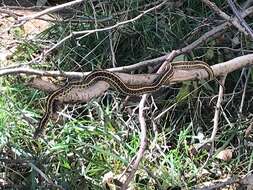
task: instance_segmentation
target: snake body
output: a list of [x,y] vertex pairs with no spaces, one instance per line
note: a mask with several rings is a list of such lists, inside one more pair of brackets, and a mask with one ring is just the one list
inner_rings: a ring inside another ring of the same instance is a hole
[[68,82],[63,86],[55,91],[50,95],[48,96],[46,106],[46,110],[44,114],[39,123],[39,127],[35,129],[34,138],[38,138],[38,136],[42,133],[50,118],[53,113],[53,105],[56,100],[60,97],[65,95],[74,88],[80,88],[84,89],[90,86],[99,81],[104,81],[110,84],[113,88],[121,93],[128,95],[139,95],[152,92],[157,90],[168,81],[171,79],[174,73],[174,68],[185,70],[198,69],[205,69],[209,75],[210,78],[214,78],[214,74],[212,69],[207,63],[200,61],[181,61],[167,64],[166,70],[157,77],[154,82],[150,84],[140,85],[129,85],[122,81],[120,77],[114,73],[106,70],[101,70],[93,71],[82,80],[80,81]]

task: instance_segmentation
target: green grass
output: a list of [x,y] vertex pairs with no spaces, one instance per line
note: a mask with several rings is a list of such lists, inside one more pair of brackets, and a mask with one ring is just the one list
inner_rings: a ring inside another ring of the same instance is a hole
[[[138,123],[135,117],[130,125],[123,124],[119,117],[122,117],[120,107],[113,111],[111,106],[116,102],[109,102],[105,107],[102,98],[94,100],[87,105],[80,106],[87,110],[93,109],[96,117],[91,119],[80,115],[76,118],[71,119],[63,125],[51,124],[45,137],[38,141],[33,141],[31,137],[34,129],[28,125],[17,111],[16,107],[22,108],[23,113],[37,119],[41,110],[36,114],[30,110],[35,106],[31,101],[39,100],[37,91],[28,91],[20,85],[14,85],[8,84],[9,87],[4,90],[4,94],[11,94],[8,98],[19,103],[14,106],[10,101],[6,101],[6,97],[2,96],[0,100],[1,110],[0,120],[1,124],[1,150],[11,149],[12,154],[17,155],[19,159],[33,163],[39,168],[52,180],[66,188],[75,189],[78,184],[82,182],[93,187],[97,187],[101,185],[102,176],[106,173],[110,171],[116,174],[120,174],[130,161],[137,151],[139,146]],[[133,186],[146,189],[147,185],[154,188],[156,183],[148,176],[143,167],[147,167],[155,175],[162,185],[164,189],[171,187],[184,187],[196,184],[200,180],[197,178],[199,170],[207,157],[207,152],[203,152],[198,154],[192,158],[189,153],[190,143],[192,140],[192,133],[199,124],[195,122],[193,124],[187,123],[185,116],[180,116],[183,120],[175,127],[171,126],[172,121],[160,129],[156,141],[146,153],[137,174],[137,178],[132,183]],[[27,186],[32,186],[37,187],[39,174],[28,166],[25,166],[26,172],[16,169],[18,174],[13,173],[13,171],[7,169],[9,175],[18,177],[17,184],[23,183]],[[247,169],[251,168],[252,156],[246,157],[246,152],[236,157],[228,166],[228,162],[221,162],[214,166],[228,173],[232,172],[232,166],[241,165],[243,159],[243,164]],[[238,131],[245,129],[245,122],[241,124],[242,129],[236,127],[233,129],[226,129],[223,133],[219,133],[219,139],[216,144],[217,148],[223,145],[226,147],[234,143],[234,138],[238,137]],[[187,102],[177,106],[177,110],[183,110],[183,107],[188,106]],[[153,142],[154,134],[151,129],[149,132],[149,141]],[[125,137],[127,126],[130,131],[127,137]],[[22,101],[16,99],[22,95]],[[209,163],[216,162],[218,160],[213,159]],[[212,169],[212,165],[207,164],[207,167]],[[177,119],[175,115],[172,119]],[[189,102],[194,99],[188,99]],[[186,111],[187,116],[190,113]]]

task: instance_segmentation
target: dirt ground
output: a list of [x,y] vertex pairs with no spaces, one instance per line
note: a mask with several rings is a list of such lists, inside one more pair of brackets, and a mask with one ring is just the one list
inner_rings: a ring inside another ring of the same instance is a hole
[[[9,59],[16,51],[19,43],[29,38],[32,38],[50,26],[50,23],[44,20],[39,19],[35,19],[30,21],[26,23],[21,27],[17,28],[12,28],[12,27],[15,22],[15,18],[3,13],[0,13],[0,66],[5,66],[11,64],[11,62]],[[16,6],[22,8],[19,10],[14,9],[13,11],[18,14],[22,16],[26,16],[34,14],[39,11],[25,10],[27,9],[21,9],[23,8],[37,5],[36,4],[35,0],[24,0],[20,1],[16,0],[2,0],[1,5],[2,6]],[[49,15],[44,15],[42,18],[46,19],[50,19]]]

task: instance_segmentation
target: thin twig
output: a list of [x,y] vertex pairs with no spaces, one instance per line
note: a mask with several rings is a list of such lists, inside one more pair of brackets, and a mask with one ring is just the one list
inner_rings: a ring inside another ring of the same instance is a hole
[[[205,43],[210,40],[218,36],[226,30],[230,25],[229,21],[215,27],[211,30],[205,33],[199,38],[195,41],[183,48],[178,50],[175,51],[177,51],[177,55],[183,54],[189,52],[193,49],[197,47],[203,43]],[[126,72],[131,71],[148,66],[151,66],[160,64],[166,59],[166,55],[159,57],[153,59],[142,61],[132,65],[119,67],[110,69],[110,71],[117,72]],[[7,69],[15,68],[32,64],[39,61],[41,59],[40,57],[36,57],[36,58],[32,60],[25,64],[17,64],[8,66],[6,69]],[[253,13],[253,7],[250,7],[243,12],[242,15],[243,18],[249,15],[249,14]],[[5,68],[1,68],[4,69],[5,69]]]
[[79,4],[85,1],[86,0],[76,0],[66,3],[62,4],[52,7],[46,9],[37,13],[32,15],[26,16],[23,17],[18,20],[19,21],[18,26],[22,25],[29,21],[40,17],[46,14],[48,14],[64,9],[68,7],[70,7],[74,5]]
[[129,184],[138,168],[140,161],[141,161],[147,146],[147,131],[145,119],[144,113],[145,103],[147,98],[147,94],[144,94],[139,104],[139,119],[141,131],[140,136],[141,143],[140,141],[140,147],[136,156],[136,158],[132,167],[132,169],[126,180],[123,184],[121,188],[121,190],[126,190]]
[[[124,183],[121,188],[122,190],[126,190],[129,184],[138,168],[140,162],[142,158],[146,148],[147,144],[147,134],[146,124],[144,116],[144,106],[148,96],[149,95],[146,94],[142,95],[142,98],[139,104],[139,119],[141,130],[141,138],[140,136],[141,141],[139,150],[136,156],[136,158],[131,171],[129,175]],[[166,68],[167,64],[173,60],[177,53],[175,52],[177,51],[172,51],[171,53],[167,55],[165,60],[157,72],[157,74],[158,74],[162,73],[165,68]]]
[[[224,88],[221,86],[219,86],[219,91],[217,103],[215,109],[215,114],[213,120],[214,124],[213,125],[213,131],[211,136],[210,141],[214,141],[218,128],[219,118],[220,113],[221,105],[223,98],[224,92]],[[222,85],[226,86],[225,85],[226,75],[222,77],[221,76],[221,81]]]
[[233,1],[231,0],[227,0],[229,5],[231,8],[236,17],[239,21],[240,23],[245,29],[251,37],[253,40],[253,31],[242,17],[241,14],[237,9]]
[[228,106],[232,101],[236,93],[239,93],[237,92],[236,91],[238,87],[242,82],[242,79],[245,74],[245,73],[247,69],[248,68],[244,67],[241,72],[240,75],[240,76],[237,80],[236,85],[235,85],[231,94],[231,96],[224,107],[224,109],[225,111]]
[[50,185],[53,187],[57,188],[58,189],[64,190],[65,189],[61,186],[54,183],[51,179],[47,177],[45,173],[43,172],[36,166],[32,163],[30,162],[28,162],[28,165],[32,168],[37,172],[38,172],[43,179]]
[[[61,186],[54,183],[51,179],[47,177],[45,173],[43,172],[36,166],[31,162],[32,160],[16,159],[10,159],[2,158],[1,157],[0,162],[9,163],[11,163],[19,166],[20,165],[24,165],[29,166],[37,172],[47,183],[53,187],[57,188],[58,189],[63,189],[61,190],[65,189]],[[16,173],[22,177],[23,179],[23,176],[18,173]]]
[[38,173],[39,173],[42,178],[47,182],[51,184],[52,183],[54,182],[49,178],[45,175],[47,174],[45,174],[37,167],[33,164],[29,162],[28,161],[28,165],[32,168]]
[[232,184],[238,183],[240,179],[237,177],[233,177],[229,178],[220,180],[215,180],[213,183],[209,181],[208,183],[210,184],[210,183],[214,185],[212,185],[207,186],[200,188],[192,188],[195,190],[209,190],[222,189],[222,188]]
[[245,75],[246,79],[243,90],[241,101],[239,109],[239,113],[241,116],[243,108],[246,94],[247,87],[249,78],[251,73],[251,69],[249,69],[246,76]]
[[14,11],[1,8],[0,9],[0,13],[6,14],[14,18],[14,19],[18,19],[18,16],[21,16],[19,15],[14,12]]
[[[197,148],[198,149],[199,149],[208,143],[211,143],[212,145],[211,153],[208,158],[207,160],[209,159],[213,152],[214,148],[214,143],[217,131],[218,131],[219,116],[220,116],[221,105],[223,98],[224,93],[224,89],[220,84],[219,89],[219,91],[218,98],[215,109],[215,112],[213,120],[213,128],[212,132],[211,137],[200,144]],[[226,75],[225,75],[221,77],[221,83],[224,87],[225,85]],[[207,161],[206,162],[207,164]]]
[[204,3],[210,8],[217,14],[221,17],[225,19],[225,20],[229,22],[233,25],[240,31],[244,33],[246,35],[248,35],[248,33],[241,25],[237,19],[231,17],[224,12],[220,10],[218,6],[214,3],[209,1],[210,0],[202,0],[203,4]]
[[113,68],[116,68],[116,61],[114,48],[113,41],[113,32],[111,31],[109,31],[109,40],[111,55],[111,60]]
[[64,42],[72,38],[73,37],[77,36],[81,36],[82,37],[78,39],[80,39],[94,33],[99,32],[111,30],[113,29],[129,23],[131,23],[139,19],[143,16],[152,11],[159,8],[167,2],[168,1],[164,1],[158,5],[151,8],[142,12],[142,13],[135,17],[131,19],[124,21],[118,23],[114,25],[108,27],[95,29],[91,30],[86,30],[73,32],[61,40],[48,50],[45,52],[44,57],[44,58],[51,52],[62,45],[63,45]]

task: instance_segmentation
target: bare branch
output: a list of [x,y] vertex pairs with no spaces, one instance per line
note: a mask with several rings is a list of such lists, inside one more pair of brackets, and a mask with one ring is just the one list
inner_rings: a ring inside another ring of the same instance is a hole
[[239,109],[239,113],[241,116],[243,109],[246,96],[246,90],[247,92],[248,83],[250,78],[251,72],[251,68],[250,70],[246,69],[247,71],[245,74],[246,79],[244,84],[243,91],[241,99],[241,101]]
[[18,19],[18,17],[19,15],[14,12],[14,11],[1,8],[0,9],[0,13],[6,14],[16,19]]
[[[63,103],[82,102],[86,102],[95,97],[99,96],[111,86],[105,82],[101,81],[92,86],[86,89],[74,89],[69,92],[67,96],[63,98],[59,98],[59,101]],[[229,73],[249,65],[253,65],[253,54],[249,54],[244,56],[238,57],[229,61],[214,65],[212,67],[216,76],[223,76]],[[201,70],[190,71],[176,70],[171,80],[167,85],[180,82],[187,80],[202,80],[208,78],[208,74],[205,70],[199,69]],[[130,84],[143,84],[147,83],[148,84],[152,83],[157,76],[157,74],[140,74],[134,75],[122,73],[116,73],[125,83]],[[27,69],[21,68],[15,68],[17,69],[0,70],[0,76],[3,76],[7,74],[13,74],[28,73]],[[39,74],[42,76],[61,76],[60,72],[56,71],[46,72],[30,69],[28,74]],[[47,87],[48,82],[43,85],[33,85],[33,87],[38,88],[44,90],[53,91],[60,87],[59,86]],[[73,72],[67,72],[66,75],[71,78],[79,78],[85,75],[83,73]],[[160,118],[166,111],[166,110],[159,115]]]
[[[213,129],[211,137],[208,141],[209,142],[213,143],[215,139],[216,134],[218,130],[219,117],[220,113],[221,106],[222,100],[223,102],[224,89],[221,85],[219,88],[219,91],[218,98],[215,109],[215,114],[213,120],[214,124],[213,122]],[[225,84],[226,76],[224,76],[221,78],[221,82],[224,87]]]
[[238,30],[242,32],[246,35],[248,35],[248,33],[241,25],[238,21],[237,19],[231,17],[224,12],[220,10],[218,6],[214,3],[209,1],[210,0],[202,0],[202,2],[203,2],[210,8],[214,11],[221,17],[225,19],[227,21],[234,25]]
[[[231,25],[229,22],[224,22],[226,23],[221,24],[209,31],[204,34],[198,39],[185,47],[181,49],[176,50],[176,55],[180,55],[189,52],[193,49],[206,42],[218,36],[222,33]],[[152,66],[160,64],[166,59],[167,55],[166,55],[152,59],[139,62],[138,63],[127,66],[118,67],[110,69],[108,70],[115,72],[126,72],[138,69],[144,67],[148,66]],[[36,58],[25,64],[17,64],[8,66],[7,69],[9,69],[24,66],[29,65],[36,62],[41,58],[37,57]],[[251,7],[242,12],[242,16],[243,18],[253,13],[253,7]],[[54,76],[59,76],[56,71],[53,75]],[[1,69],[0,71],[0,77],[1,75]],[[52,76],[52,75],[48,75],[48,76]],[[52,72],[47,72],[50,73]]]
[[[249,66],[253,64],[253,54],[249,54],[247,55],[241,56],[228,61],[211,66],[214,72],[215,76],[223,76],[234,71],[244,67]],[[20,68],[16,68],[12,69],[6,69],[0,70],[0,77],[2,76],[14,74],[25,74],[43,76],[49,76],[56,77],[65,76],[71,78],[75,78],[79,79],[89,74],[91,72],[80,73],[82,72],[67,72],[63,75],[58,71],[43,71],[34,69]],[[187,80],[197,80],[195,79],[202,80],[208,78],[208,74],[205,70],[201,69],[192,71],[187,71],[177,70],[176,68],[174,76],[172,77],[171,82],[181,82]],[[123,81],[130,84],[134,84],[149,83],[153,81],[157,75],[158,74],[136,74],[134,75],[122,73],[115,73],[117,74],[121,77]],[[114,72],[114,71],[113,67],[112,69],[107,69]]]
[[[218,36],[226,30],[231,24],[228,21],[224,23],[220,25],[219,25],[211,30],[202,35],[202,36],[195,41],[185,47],[181,49],[176,50],[176,54],[177,56],[182,54],[190,52],[193,49],[206,42]],[[111,69],[111,71],[121,72],[125,72],[137,69],[143,67],[156,65],[166,60],[167,55],[165,55],[157,58],[144,61],[128,66],[124,66]],[[243,12],[242,15],[243,18],[253,13],[253,7],[250,7]]]
[[231,8],[236,17],[239,21],[240,23],[245,29],[251,37],[253,40],[253,32],[252,30],[246,22],[242,17],[241,14],[237,9],[233,1],[231,0],[227,0],[229,5]]
[[[141,142],[139,150],[136,156],[135,163],[134,161],[133,167],[129,175],[126,180],[122,186],[122,190],[126,190],[130,182],[138,168],[140,162],[144,154],[147,144],[147,137],[146,132],[147,134],[146,124],[144,116],[144,106],[148,96],[149,95],[145,94],[143,95],[139,105],[139,118],[141,129],[141,133],[140,138]],[[167,65],[167,64],[173,60],[176,55],[176,51],[172,51],[171,53],[166,56],[166,59],[157,72],[157,74],[161,74]]]
[[86,1],[84,0],[76,0],[66,3],[62,4],[52,7],[49,8],[32,15],[26,16],[23,17],[19,19],[19,23],[21,23],[18,25],[22,25],[29,21],[33,19],[38,18],[46,14],[52,13],[68,7],[78,4],[81,4],[79,3]]
[[[212,68],[214,71],[216,76],[224,76],[229,73],[239,69],[242,67],[253,65],[253,54],[248,54],[250,55],[247,55],[235,58],[226,62],[220,63],[212,66]],[[168,108],[167,108],[164,110],[154,119],[155,121],[161,117],[168,111],[176,105],[177,104],[173,105]],[[173,81],[176,77],[178,81],[180,77],[183,73],[177,74],[177,72],[176,72],[171,81]]]
[[144,113],[145,103],[147,98],[147,94],[144,94],[139,104],[139,119],[141,131],[140,136],[140,146],[138,151],[136,155],[136,158],[132,167],[132,169],[126,180],[122,186],[121,188],[122,190],[126,190],[129,184],[138,168],[140,161],[141,161],[147,146],[147,131],[145,119]]
[[142,12],[142,13],[135,17],[129,20],[124,21],[108,27],[95,29],[93,30],[89,30],[79,31],[73,32],[61,40],[56,44],[44,53],[44,58],[51,52],[55,49],[61,46],[64,42],[73,37],[78,36],[83,36],[80,38],[82,38],[94,33],[99,32],[111,30],[115,28],[119,27],[126,24],[131,23],[139,19],[146,14],[154,10],[159,8],[167,2],[165,1],[164,1],[158,5],[151,8]]

